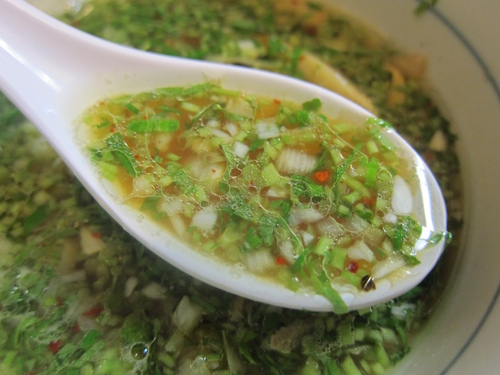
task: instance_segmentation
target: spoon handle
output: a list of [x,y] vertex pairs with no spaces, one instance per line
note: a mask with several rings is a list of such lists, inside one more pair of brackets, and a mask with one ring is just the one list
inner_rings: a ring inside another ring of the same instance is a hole
[[0,8],[0,87],[24,113],[32,113],[44,103],[49,107],[54,98],[58,94],[65,83],[76,73],[76,69],[59,69],[64,65],[70,66],[79,65],[78,61],[87,53],[85,47],[79,54],[75,54],[73,48],[67,48],[72,38],[70,28],[45,14],[36,8],[24,2],[7,0],[1,0]]

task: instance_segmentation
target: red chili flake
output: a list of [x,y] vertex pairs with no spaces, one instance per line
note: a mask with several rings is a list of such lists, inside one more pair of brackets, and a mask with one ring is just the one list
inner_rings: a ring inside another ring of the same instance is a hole
[[214,168],[211,169],[212,173],[216,173],[216,169]]
[[100,314],[103,310],[103,307],[100,305],[95,305],[88,310],[83,313],[82,315],[88,317],[95,318],[100,315]]
[[317,28],[313,25],[308,26],[304,27],[304,31],[307,35],[312,36],[318,35],[317,34]]
[[276,98],[274,100],[275,105],[276,104],[281,104],[281,100],[280,100]]
[[359,268],[359,264],[355,261],[352,261],[348,264],[347,269],[347,270],[353,273],[357,273],[357,272]]
[[317,181],[322,182],[328,181],[329,175],[328,171],[324,170],[322,171],[318,171],[315,173],[315,177]]
[[92,232],[92,237],[97,238],[95,239],[100,239],[102,237],[102,233],[98,232]]
[[137,154],[135,154],[134,157],[135,160],[137,160],[141,157]]
[[368,206],[373,206],[374,202],[375,204],[375,199],[371,197],[363,197],[361,200],[362,203]]
[[61,349],[62,345],[62,341],[60,340],[56,340],[58,341],[53,341],[48,344],[49,350],[53,353],[55,354]]
[[430,162],[434,160],[435,156],[435,154],[434,153],[429,151],[424,154],[424,158],[426,162]]
[[115,132],[115,128],[113,127],[110,128],[110,133],[114,133]]
[[303,53],[299,58],[300,61],[303,61],[306,57]]
[[72,328],[72,333],[75,334],[79,333],[81,330],[81,329],[78,323],[75,323]]
[[276,265],[286,265],[287,263],[286,259],[285,258],[281,256],[277,256],[275,261]]

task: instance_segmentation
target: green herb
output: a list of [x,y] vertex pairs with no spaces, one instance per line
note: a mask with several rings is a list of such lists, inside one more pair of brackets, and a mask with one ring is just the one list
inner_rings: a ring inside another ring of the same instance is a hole
[[88,350],[98,342],[102,339],[102,332],[98,330],[94,329],[88,332],[83,338],[80,344],[81,349],[85,350],[86,351]]
[[361,147],[362,146],[357,146],[356,148],[352,150],[348,157],[343,161],[341,165],[338,166],[335,170],[334,178],[333,179],[332,190],[338,198],[338,187],[341,180],[343,176],[346,172],[349,167],[354,161]]
[[371,158],[369,162],[368,162],[366,166],[365,183],[367,187],[374,189],[376,188],[377,179],[378,173],[380,166],[379,160],[375,158]]
[[105,142],[111,151],[113,155],[118,161],[128,174],[134,177],[138,176],[138,164],[133,155],[129,147],[125,142],[121,133],[115,133],[106,139]]
[[287,221],[289,214],[293,204],[291,200],[286,199],[279,199],[270,203],[270,206],[275,209],[280,211],[280,217]]
[[301,205],[308,205],[312,203],[312,202],[316,202],[322,199],[326,196],[323,186],[317,184],[307,177],[299,175],[292,175],[290,178],[291,192],[292,196],[291,200],[296,204]]
[[252,152],[257,150],[261,148],[265,144],[266,140],[264,139],[256,139],[251,143],[249,147],[249,151]]
[[194,97],[202,94],[213,89],[216,85],[213,83],[208,82],[186,87],[168,87],[157,89],[153,93],[158,97]]
[[263,242],[262,238],[258,235],[257,231],[254,227],[250,227],[246,234],[245,233],[244,242],[244,249],[247,250],[254,250],[262,246]]
[[302,109],[306,111],[310,111],[315,112],[320,110],[322,105],[322,104],[320,100],[316,98],[309,101],[304,102],[302,105]]
[[188,174],[181,166],[174,162],[172,162],[167,165],[167,170],[169,175],[172,179],[175,185],[181,190],[183,194],[190,195],[196,193],[197,189],[196,185]]
[[125,106],[128,110],[137,115],[138,113],[139,115],[139,109],[136,107],[131,103],[126,103]]
[[289,72],[289,74],[293,76],[297,76],[298,74],[298,63],[303,53],[302,49],[298,47],[294,47],[292,51],[291,56]]
[[226,195],[227,201],[221,206],[221,210],[229,215],[233,217],[238,217],[245,220],[250,222],[257,223],[260,218],[259,211],[245,199],[241,193],[235,189],[230,189]]
[[438,1],[439,0],[420,0],[420,1],[419,5],[415,8],[414,12],[418,15],[421,15],[427,11],[432,10],[430,9],[434,8]]
[[382,120],[378,119],[369,119],[368,122],[370,129],[372,137],[378,140],[382,147],[389,151],[396,151],[396,146],[390,141],[385,136],[380,130],[379,128],[392,128],[392,125]]
[[222,110],[223,110],[223,105],[219,103],[211,103],[199,111],[193,118],[191,122],[187,127],[188,129],[192,127],[193,126],[200,125],[202,120],[205,116],[209,117],[213,117],[216,112]]
[[405,218],[399,219],[394,231],[393,241],[393,245],[396,250],[402,250],[404,243],[410,243],[411,247],[419,237],[422,232],[422,228],[418,222],[413,218],[407,215]]
[[48,217],[50,213],[50,208],[46,205],[41,205],[36,208],[26,219],[24,219],[23,225],[23,229],[24,235],[30,234],[30,233],[44,222]]
[[157,205],[160,198],[159,196],[152,196],[146,198],[141,205],[140,210],[143,211],[151,211],[155,212],[156,210]]
[[274,235],[275,229],[279,221],[279,219],[269,216],[262,216],[258,224],[257,231],[264,245],[269,246],[273,244],[275,236]]
[[135,132],[142,133],[157,132],[161,132],[172,133],[177,131],[180,127],[180,123],[178,120],[169,118],[160,118],[156,116],[148,119],[144,119],[132,120],[128,126],[128,130]]

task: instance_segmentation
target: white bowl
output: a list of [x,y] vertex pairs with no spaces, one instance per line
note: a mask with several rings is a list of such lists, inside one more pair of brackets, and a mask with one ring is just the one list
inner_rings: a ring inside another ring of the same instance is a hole
[[464,182],[465,210],[464,214],[465,232],[461,242],[460,255],[442,299],[427,325],[416,338],[410,353],[392,372],[398,374],[445,374],[449,375],[492,374],[500,373],[500,271],[500,236],[499,223],[500,201],[498,197],[500,182],[500,51],[498,40],[500,33],[500,2],[492,0],[440,0],[435,9],[418,18],[413,13],[418,1],[350,0],[335,0],[335,4],[340,4],[372,25],[376,25],[386,36],[404,49],[422,52],[428,59],[428,77],[437,99],[459,137],[458,147]]
[[[453,125],[453,130],[459,137],[458,146],[464,181],[465,211],[464,216],[465,228],[458,259],[454,264],[451,277],[440,302],[426,326],[414,339],[411,352],[393,369],[392,374],[445,375],[486,375],[500,373],[500,288],[500,228],[499,224],[500,202],[498,195],[500,183],[499,146],[500,134],[500,49],[497,39],[500,35],[500,2],[496,0],[440,0],[435,9],[417,18],[413,11],[420,2],[416,0],[331,0],[378,29],[391,40],[404,49],[423,53],[428,58],[428,79],[434,91],[434,96]],[[53,5],[62,5],[60,0],[31,0],[46,10],[54,9]]]

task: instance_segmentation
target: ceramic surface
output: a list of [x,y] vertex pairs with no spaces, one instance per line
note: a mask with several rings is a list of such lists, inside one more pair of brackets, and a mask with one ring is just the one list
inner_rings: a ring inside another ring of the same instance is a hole
[[428,325],[417,339],[410,354],[393,371],[397,374],[445,374],[450,375],[497,374],[500,363],[500,274],[498,270],[500,255],[498,248],[500,241],[498,188],[500,181],[499,152],[498,141],[500,137],[500,50],[498,49],[500,2],[494,1],[440,0],[436,9],[420,17],[415,17],[412,12],[419,2],[409,1],[388,2],[383,0],[363,1],[352,0],[344,1],[335,1],[378,28],[392,40],[407,50],[421,52],[428,57],[429,64],[428,79],[444,111],[452,122],[459,139],[458,144],[463,173],[465,194],[465,211],[464,218],[466,227],[459,258],[444,296]]
[[[463,170],[465,195],[465,231],[459,258],[455,264],[452,277],[442,299],[427,326],[415,340],[411,353],[393,370],[392,374],[439,375],[499,374],[500,348],[500,237],[499,223],[500,201],[498,197],[500,182],[500,50],[499,46],[500,28],[500,2],[496,0],[439,0],[437,8],[417,18],[413,12],[419,2],[415,0],[332,0],[380,30],[386,36],[404,49],[425,54],[428,59],[428,80],[441,107],[453,124],[455,133],[459,136],[458,146]],[[33,0],[47,10],[61,2],[57,0]]]

